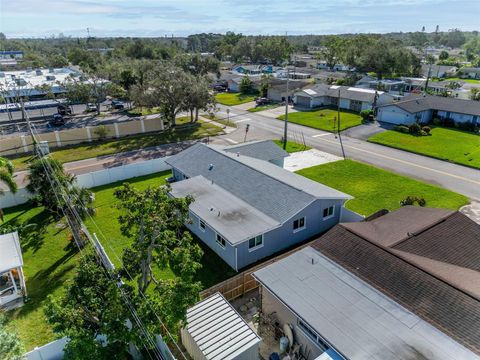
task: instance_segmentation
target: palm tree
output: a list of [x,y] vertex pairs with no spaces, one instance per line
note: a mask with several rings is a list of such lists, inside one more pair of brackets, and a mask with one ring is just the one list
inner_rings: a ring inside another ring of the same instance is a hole
[[[17,185],[13,177],[14,171],[14,167],[12,163],[7,159],[0,157],[0,183],[4,183],[13,194],[17,191]],[[3,213],[0,208],[0,221],[3,221]],[[0,189],[0,195],[4,195],[4,190]]]

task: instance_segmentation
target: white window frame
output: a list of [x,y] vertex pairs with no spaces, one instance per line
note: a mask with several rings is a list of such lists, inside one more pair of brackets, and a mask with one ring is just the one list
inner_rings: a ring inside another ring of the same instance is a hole
[[[262,235],[258,235],[248,240],[248,250],[249,252],[254,251],[258,249],[263,247],[264,245],[264,240],[263,233]],[[251,239],[255,239],[255,245],[256,246],[250,247],[250,240],[253,240]],[[260,239],[260,244],[257,244],[257,241],[259,237]]]
[[[203,232],[205,232],[206,228],[206,224],[203,220],[199,218],[199,225],[198,225],[200,230]],[[203,223],[203,228],[202,226]]]
[[[226,248],[226,239],[222,236],[220,234],[216,233],[215,240],[218,245],[224,249]],[[219,238],[224,241],[223,242],[222,244],[222,241],[220,241],[219,242]]]
[[306,217],[304,216],[301,217],[293,220],[292,225],[292,227],[294,227],[294,225],[295,221],[299,221],[299,223],[302,218],[303,220],[303,226],[301,227],[296,228],[298,229],[293,228],[293,232],[294,233],[304,230],[306,227]]
[[316,331],[312,329],[313,328],[300,319],[297,319],[297,326],[305,336],[315,343],[318,346],[325,351],[329,349],[330,347]]
[[[332,205],[328,207],[323,209],[322,213],[323,219],[323,220],[327,220],[333,217],[334,217],[335,213],[335,205]],[[325,216],[323,216],[323,212],[327,209],[329,209],[332,208],[332,214]]]

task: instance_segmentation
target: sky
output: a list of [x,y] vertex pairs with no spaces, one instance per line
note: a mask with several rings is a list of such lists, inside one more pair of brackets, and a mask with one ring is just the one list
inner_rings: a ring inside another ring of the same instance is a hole
[[374,33],[420,31],[423,25],[428,32],[434,31],[438,23],[442,32],[456,27],[466,31],[480,30],[480,0],[304,0],[300,1],[288,0],[263,1],[259,0],[134,0],[0,0],[0,31],[8,37],[48,37],[62,33],[67,36],[87,36],[87,27],[91,36],[182,36],[204,32],[224,33],[230,31],[252,34],[274,35],[285,34],[331,34],[369,32]]

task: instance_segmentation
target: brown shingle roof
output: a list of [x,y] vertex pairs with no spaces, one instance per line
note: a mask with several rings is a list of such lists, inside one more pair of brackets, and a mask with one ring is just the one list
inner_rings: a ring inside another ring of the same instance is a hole
[[[350,230],[348,224],[339,224],[313,243],[313,247],[367,282],[476,353],[480,355],[480,303],[477,290],[480,285],[480,226],[458,212],[452,213],[443,219],[432,215],[432,209],[423,209],[426,217],[432,219],[432,226],[428,226],[428,221],[420,221],[414,224],[426,225],[424,229],[412,234],[399,242],[385,242],[381,236],[375,238],[369,228],[366,233],[369,239],[362,237],[358,226],[355,233]],[[409,209],[405,208],[375,220],[378,224],[384,218],[394,234],[405,234],[406,219]],[[399,211],[402,220],[395,224],[394,217]],[[412,218],[419,217],[420,211],[411,211]],[[368,222],[356,224],[369,227]]]

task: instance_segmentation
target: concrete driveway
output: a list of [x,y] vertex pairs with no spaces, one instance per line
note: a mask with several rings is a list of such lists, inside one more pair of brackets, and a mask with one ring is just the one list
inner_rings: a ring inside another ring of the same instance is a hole
[[389,124],[376,122],[373,122],[356,126],[343,131],[342,134],[349,137],[366,141],[370,137],[379,133],[392,129],[395,125]]

